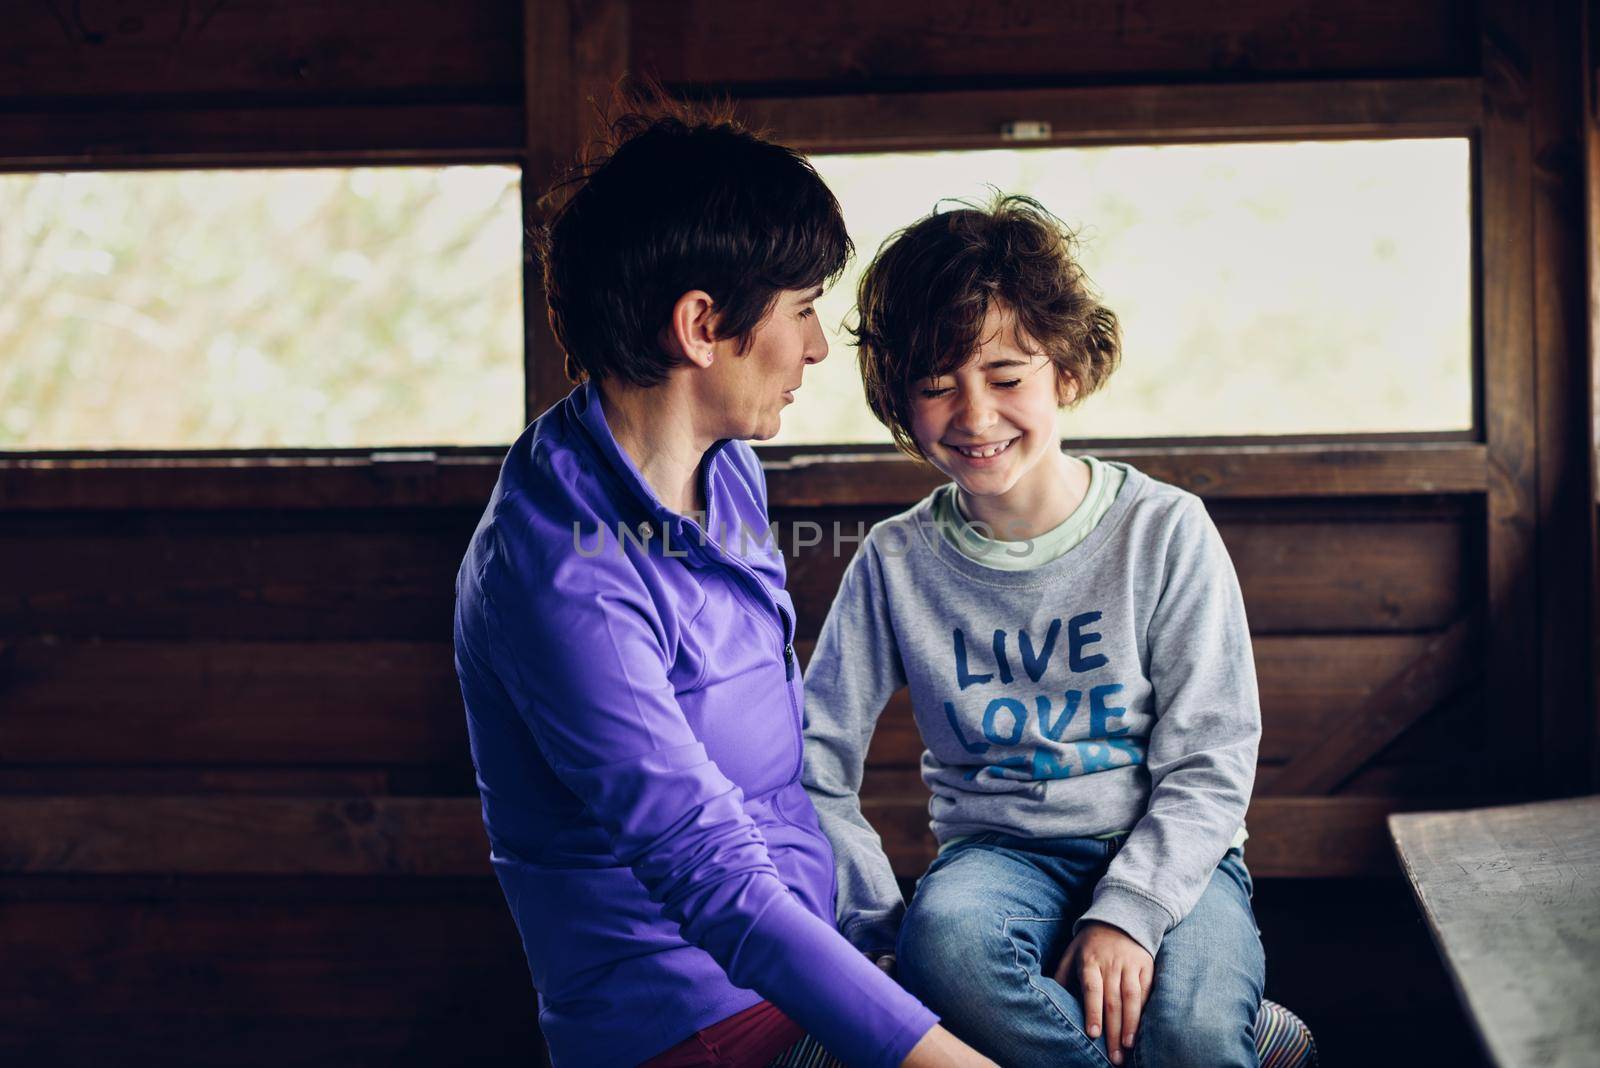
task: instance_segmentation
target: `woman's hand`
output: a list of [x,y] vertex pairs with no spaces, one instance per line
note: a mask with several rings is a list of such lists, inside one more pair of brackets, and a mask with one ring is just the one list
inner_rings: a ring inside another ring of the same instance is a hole
[[1072,939],[1053,977],[1064,987],[1077,993],[1084,1010],[1087,1033],[1091,1039],[1099,1037],[1104,1019],[1107,1049],[1114,1064],[1122,1064],[1124,1050],[1133,1047],[1142,1010],[1148,997],[1153,976],[1153,958],[1142,946],[1116,927],[1091,921]]
[[901,1068],[995,1068],[994,1062],[976,1052],[941,1026],[935,1025],[919,1041],[901,1064]]

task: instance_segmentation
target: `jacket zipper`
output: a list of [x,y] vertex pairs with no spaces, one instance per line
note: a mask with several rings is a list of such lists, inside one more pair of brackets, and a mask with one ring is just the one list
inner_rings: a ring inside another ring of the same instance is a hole
[[[744,586],[746,596],[752,596],[759,615],[768,615],[762,608],[769,606],[776,611],[779,638],[785,671],[786,688],[792,721],[797,731],[804,731],[799,708],[794,695],[794,680],[796,664],[796,655],[790,636],[792,622],[782,607],[772,602],[763,583],[747,565],[726,552],[718,552],[724,559],[725,566],[730,566],[739,576],[739,585]],[[710,480],[710,468],[708,464],[703,470],[702,492],[706,505],[706,527],[710,529],[712,500]],[[803,741],[797,746],[796,765],[790,777],[791,782],[797,779],[803,766]],[[701,540],[703,547],[709,539],[703,532]]]
[[[798,733],[803,731],[799,706],[795,698],[793,682],[796,664],[796,656],[792,642],[789,638],[791,623],[788,613],[779,605],[772,602],[759,578],[746,565],[729,556],[727,562],[739,576],[738,585],[742,587],[744,595],[756,601],[755,607],[761,608],[763,602],[774,610],[777,616],[778,636],[785,668],[786,690],[792,720]],[[795,766],[789,778],[791,783],[798,778],[803,766],[803,741],[797,747]],[[764,611],[758,612],[771,622],[773,618]]]

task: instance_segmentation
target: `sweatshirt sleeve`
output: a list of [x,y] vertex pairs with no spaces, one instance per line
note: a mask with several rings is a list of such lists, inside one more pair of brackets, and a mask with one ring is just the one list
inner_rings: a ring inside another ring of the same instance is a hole
[[1148,673],[1152,685],[1156,719],[1148,742],[1147,763],[1152,789],[1148,807],[1097,886],[1092,903],[1075,927],[1092,920],[1118,926],[1155,956],[1166,932],[1182,920],[1198,901],[1245,816],[1253,785],[1260,732],[1259,702],[1249,630],[1237,578],[1222,539],[1198,498],[1188,497],[1167,547],[1162,589],[1148,629]]
[[851,1064],[888,1068],[899,1064],[936,1019],[929,1011],[851,947],[827,922],[808,911],[783,883],[759,830],[743,808],[743,794],[709,758],[674,696],[660,625],[636,572],[624,562],[595,559],[579,563],[530,560],[509,562],[485,601],[488,629],[504,647],[504,661],[514,666],[510,689],[520,715],[555,774],[586,805],[607,834],[616,857],[631,870],[688,941],[711,954],[735,985],[755,990]]
[[889,617],[880,563],[869,539],[850,564],[825,622],[806,675],[804,784],[834,852],[838,883],[837,914],[841,932],[859,949],[870,954],[893,950],[906,906],[879,836],[863,816],[859,797],[866,753],[877,721],[888,698],[906,682]]

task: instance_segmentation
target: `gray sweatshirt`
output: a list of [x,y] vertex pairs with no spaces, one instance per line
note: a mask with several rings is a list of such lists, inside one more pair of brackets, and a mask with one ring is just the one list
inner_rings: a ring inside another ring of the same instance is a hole
[[989,568],[961,554],[936,530],[931,497],[874,527],[847,569],[805,677],[805,783],[835,852],[839,880],[838,917],[843,934],[864,951],[892,949],[905,906],[878,835],[864,819],[859,800],[865,753],[886,700],[907,685],[923,745],[920,773],[930,792],[931,828],[940,842],[989,830],[1033,839],[1129,832],[1078,924],[1094,920],[1117,926],[1155,955],[1165,934],[1189,913],[1241,827],[1253,783],[1260,729],[1259,705],[1249,633],[1236,576],[1222,541],[1198,497],[1123,465],[1127,477],[1111,508],[1081,544],[1037,569],[1019,572]]

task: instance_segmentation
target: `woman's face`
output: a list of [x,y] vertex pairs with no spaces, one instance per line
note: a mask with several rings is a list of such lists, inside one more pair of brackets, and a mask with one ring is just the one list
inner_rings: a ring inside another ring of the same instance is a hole
[[1047,458],[1060,453],[1056,415],[1063,400],[1069,404],[1075,392],[1070,384],[1064,398],[1058,394],[1057,373],[1053,362],[1019,334],[1014,317],[1006,308],[991,303],[981,334],[980,348],[953,374],[926,378],[914,384],[911,393],[912,434],[931,464],[956,482],[969,497],[1002,496],[1021,486],[1026,492],[1035,480],[1056,476]]
[[737,338],[718,341],[714,354],[715,405],[726,425],[719,437],[762,440],[773,438],[780,429],[782,410],[794,401],[794,391],[801,387],[804,368],[825,358],[829,348],[813,304],[823,290],[818,286],[807,290],[781,290],[768,314],[754,329],[748,349],[740,355]]

